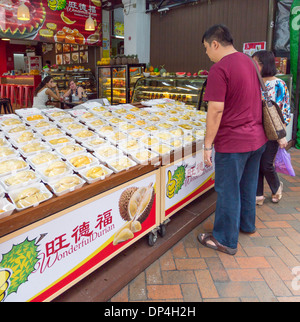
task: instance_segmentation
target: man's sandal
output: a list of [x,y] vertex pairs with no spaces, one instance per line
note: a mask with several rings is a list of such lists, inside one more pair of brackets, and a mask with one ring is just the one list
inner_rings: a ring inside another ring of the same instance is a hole
[[225,253],[231,255],[235,255],[237,251],[237,247],[236,249],[230,248],[221,244],[214,238],[212,234],[209,234],[203,233],[198,235],[198,239],[201,244],[209,248]]

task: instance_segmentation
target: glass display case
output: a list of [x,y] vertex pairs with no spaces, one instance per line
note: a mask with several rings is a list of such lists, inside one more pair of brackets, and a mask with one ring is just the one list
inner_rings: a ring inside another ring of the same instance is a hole
[[83,87],[86,92],[88,100],[89,99],[96,99],[97,97],[96,79],[92,72],[90,71],[59,71],[55,72],[47,73],[52,76],[53,76],[53,78],[57,84],[58,88],[60,92],[63,92],[68,89],[68,83],[69,79],[73,79],[77,85]]
[[98,98],[107,98],[111,105],[117,104],[130,103],[134,87],[138,79],[143,76],[143,72],[145,68],[145,64],[130,64],[126,65],[98,66]]
[[184,77],[168,76],[166,77],[144,77],[138,80],[135,86],[132,99],[132,103],[147,100],[161,98],[167,98],[176,100],[181,101],[198,109],[206,109],[206,102],[203,102],[201,98],[203,97],[205,88],[205,82],[207,78],[206,76],[200,77]]

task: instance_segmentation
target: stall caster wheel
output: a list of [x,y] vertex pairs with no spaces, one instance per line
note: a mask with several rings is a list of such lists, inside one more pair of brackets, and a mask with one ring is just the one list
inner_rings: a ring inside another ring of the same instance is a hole
[[148,235],[148,245],[150,246],[154,246],[154,244],[155,244],[157,240],[157,236],[156,232],[154,233],[155,232],[150,232]]
[[161,237],[164,237],[166,233],[166,228],[165,224],[161,224],[159,228],[158,232]]

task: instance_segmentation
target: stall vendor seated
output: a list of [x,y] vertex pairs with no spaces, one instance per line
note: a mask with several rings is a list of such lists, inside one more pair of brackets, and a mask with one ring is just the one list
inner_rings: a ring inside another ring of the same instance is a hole
[[69,88],[65,93],[63,96],[63,98],[70,97],[72,97],[71,101],[81,100],[83,96],[84,92],[84,89],[81,87],[76,85],[75,81],[72,79],[70,79],[69,82]]

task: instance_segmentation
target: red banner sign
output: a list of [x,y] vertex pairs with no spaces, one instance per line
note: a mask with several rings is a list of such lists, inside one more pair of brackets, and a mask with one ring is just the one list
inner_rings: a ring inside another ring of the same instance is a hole
[[[102,21],[101,0],[47,0],[15,0],[0,0],[0,37],[14,39],[27,39],[45,42],[56,42],[83,45],[101,45],[102,39]],[[17,18],[18,7],[22,4],[23,2],[29,10],[30,16],[30,21],[22,21]],[[90,15],[95,23],[95,31],[85,31],[85,22]]]

